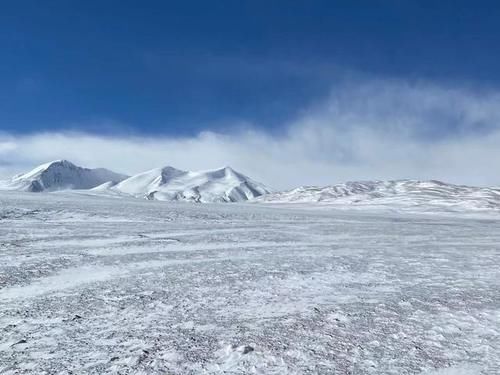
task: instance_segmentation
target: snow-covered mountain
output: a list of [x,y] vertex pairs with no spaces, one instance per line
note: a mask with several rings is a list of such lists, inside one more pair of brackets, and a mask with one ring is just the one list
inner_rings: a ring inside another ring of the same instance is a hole
[[394,180],[392,181],[373,181],[351,182],[323,187],[302,187],[282,192],[271,193],[257,199],[256,202],[277,203],[295,203],[299,204],[312,203],[352,208],[359,207],[382,207],[400,209],[436,210],[493,209],[500,209],[500,188],[475,187],[455,185],[433,180],[428,181],[410,180]]
[[66,160],[59,160],[41,165],[29,172],[15,176],[9,180],[0,182],[0,189],[36,192],[66,190],[77,190],[83,194],[122,197],[134,197],[143,199],[167,201],[185,201],[206,203],[213,202],[239,202],[251,200],[256,203],[287,204],[296,204],[308,206],[334,206],[340,208],[378,208],[425,211],[500,210],[500,188],[476,187],[450,184],[433,180],[428,181],[408,180],[350,182],[322,187],[303,187],[281,192],[273,192],[267,187],[228,167],[212,170],[195,172],[180,170],[169,166],[150,170],[130,177],[101,168],[95,169],[82,168]]
[[197,172],[185,171],[168,166],[168,167],[154,169],[128,178],[114,185],[107,183],[91,190],[95,192],[130,195],[136,197],[153,200],[172,201],[215,202],[232,202],[245,201],[269,193],[270,189],[229,167],[213,170]]
[[16,190],[32,192],[53,191],[69,189],[90,189],[109,181],[116,183],[121,181],[129,176],[116,173],[103,168],[91,169],[79,167],[66,160],[57,160],[39,166],[29,172],[17,175],[10,179],[1,183],[0,187],[9,190]]

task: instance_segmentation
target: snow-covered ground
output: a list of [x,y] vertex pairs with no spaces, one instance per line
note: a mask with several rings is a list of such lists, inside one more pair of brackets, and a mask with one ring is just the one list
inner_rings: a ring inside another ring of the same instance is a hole
[[365,211],[297,209],[253,204],[191,204],[87,196],[69,193],[49,194],[0,192],[0,374],[110,374],[405,374],[461,375],[500,374],[500,214],[474,218],[456,213],[454,217]]

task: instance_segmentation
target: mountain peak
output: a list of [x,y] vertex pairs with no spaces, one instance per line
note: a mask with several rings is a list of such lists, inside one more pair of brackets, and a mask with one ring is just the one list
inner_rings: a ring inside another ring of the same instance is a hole
[[110,188],[110,191],[150,199],[172,201],[217,202],[223,202],[244,201],[264,194],[270,191],[264,185],[260,184],[237,172],[228,166],[213,170],[194,172],[184,171],[168,166],[160,169],[155,169],[133,176]]
[[171,179],[182,175],[187,173],[186,171],[180,170],[170,166],[166,166],[161,169],[161,182],[162,184],[167,182]]
[[34,169],[40,169],[44,168],[46,169],[52,167],[67,167],[71,168],[73,167],[77,167],[75,164],[65,159],[61,159],[57,160],[54,160],[50,162],[45,163],[41,165]]
[[57,168],[77,168],[77,166],[67,160],[56,160],[42,164],[36,167],[28,172],[19,174],[13,177],[13,180],[22,179],[32,178],[40,174],[45,172],[50,169]]
[[186,173],[186,171],[175,168],[171,166],[166,166],[161,168],[161,173],[167,175],[175,175],[179,174]]
[[225,166],[220,169],[220,170],[225,171],[223,172],[227,175],[242,175],[231,167],[229,166]]
[[75,164],[66,159],[59,159],[51,162],[49,164],[53,165],[70,166],[75,166]]
[[213,178],[217,179],[222,178],[234,178],[240,181],[249,180],[249,178],[233,169],[233,168],[229,166],[225,166],[220,168],[212,170],[202,171],[204,172],[198,172],[205,174],[209,178]]
[[7,183],[7,188],[13,190],[18,190],[35,192],[61,190],[68,189],[90,189],[109,181],[119,182],[128,177],[102,168],[96,169],[83,168],[78,166],[67,160],[62,159],[52,161],[41,165],[26,173],[15,176]]
[[181,170],[171,166],[165,166],[161,168],[161,170],[166,172],[170,171],[177,172],[185,172]]

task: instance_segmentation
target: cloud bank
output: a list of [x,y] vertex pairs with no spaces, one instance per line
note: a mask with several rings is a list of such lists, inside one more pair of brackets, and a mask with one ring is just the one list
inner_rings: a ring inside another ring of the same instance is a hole
[[190,170],[208,169],[228,165],[277,189],[306,185],[323,185],[352,180],[413,178],[420,179],[437,179],[455,183],[478,185],[500,185],[500,92],[438,86],[425,83],[411,83],[385,80],[344,84],[333,90],[330,96],[313,107],[304,110],[299,118],[283,126],[283,133],[271,135],[250,124],[226,134],[205,131],[193,137],[186,138],[125,136],[104,136],[71,132],[43,133],[22,135],[0,134],[0,174],[5,177],[47,161],[64,158],[83,166],[109,168],[118,172],[132,174],[156,167],[169,165]]

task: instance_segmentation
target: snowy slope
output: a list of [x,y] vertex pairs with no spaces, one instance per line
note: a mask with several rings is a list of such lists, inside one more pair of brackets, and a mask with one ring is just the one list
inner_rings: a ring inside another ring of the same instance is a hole
[[323,187],[302,187],[287,191],[269,194],[256,200],[260,202],[273,203],[314,203],[318,204],[354,207],[378,207],[382,206],[394,208],[412,208],[433,210],[437,208],[453,210],[482,209],[500,209],[500,189],[494,188],[475,187],[455,185],[433,180],[428,181],[408,180],[395,180],[393,181],[374,181],[352,182]]
[[270,192],[268,188],[235,171],[229,167],[213,170],[197,172],[184,171],[170,167],[164,167],[151,170],[131,177],[113,186],[108,185],[96,187],[93,191],[123,194],[141,198],[145,198],[153,200],[170,201],[217,202],[230,202],[245,201]]
[[0,187],[7,190],[15,190],[33,192],[52,191],[68,189],[90,189],[109,181],[119,182],[128,177],[103,168],[93,169],[84,168],[77,166],[66,160],[57,160],[39,166],[29,172],[15,176],[11,179],[0,184]]

